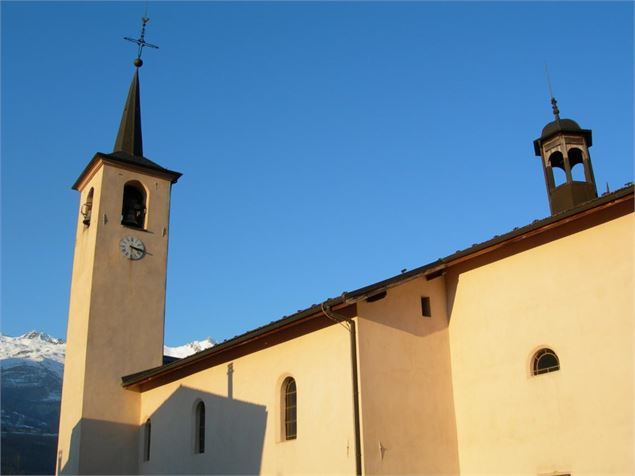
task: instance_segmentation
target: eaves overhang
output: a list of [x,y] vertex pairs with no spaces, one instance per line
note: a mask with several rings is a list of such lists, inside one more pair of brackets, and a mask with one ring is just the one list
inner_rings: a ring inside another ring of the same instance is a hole
[[472,246],[422,266],[348,293],[343,294],[349,299],[345,302],[350,302],[362,300],[403,282],[423,276],[427,279],[433,279],[444,273],[446,269],[457,264],[495,250],[514,242],[520,241],[558,226],[562,226],[572,221],[614,205],[629,200],[633,201],[634,185],[630,184],[616,191],[587,202],[564,212],[541,219],[501,235],[497,235],[486,241]]
[[72,186],[73,190],[80,190],[83,184],[92,174],[97,168],[100,163],[109,163],[116,166],[127,168],[132,170],[166,179],[175,184],[182,175],[181,173],[167,169],[144,157],[139,157],[128,154],[124,152],[114,152],[109,154],[97,152],[81,173]]
[[541,148],[543,143],[545,143],[555,136],[559,134],[567,135],[580,135],[584,137],[586,142],[586,147],[591,147],[593,143],[592,140],[592,131],[588,129],[568,130],[564,130],[554,129],[554,130],[543,132],[543,135],[539,138],[533,141],[535,156],[541,156]]
[[[211,359],[224,353],[266,337],[271,334],[294,327],[314,318],[325,317],[322,308],[322,304],[315,304],[308,308],[240,335],[197,353],[164,365],[122,377],[122,386],[132,390],[140,390],[141,385],[151,383],[172,373],[192,367],[202,361]],[[329,308],[338,309],[346,301],[343,295],[339,297],[327,300]]]
[[189,366],[193,366],[201,361],[248,343],[267,335],[300,323],[323,314],[322,305],[335,309],[357,303],[390,288],[421,277],[431,280],[444,274],[447,269],[455,265],[501,248],[508,245],[567,224],[573,221],[626,201],[633,201],[634,186],[630,184],[621,189],[585,203],[566,211],[540,220],[536,220],[530,224],[498,236],[422,266],[387,279],[329,299],[321,304],[315,304],[308,308],[221,343],[213,347],[172,363],[130,375],[122,377],[122,386],[131,390],[141,391],[141,386],[152,381]]

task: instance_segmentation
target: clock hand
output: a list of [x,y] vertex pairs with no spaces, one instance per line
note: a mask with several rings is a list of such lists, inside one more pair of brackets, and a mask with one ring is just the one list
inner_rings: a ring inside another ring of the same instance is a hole
[[140,248],[130,245],[130,248],[143,253],[144,251],[145,253],[145,250],[141,248]]

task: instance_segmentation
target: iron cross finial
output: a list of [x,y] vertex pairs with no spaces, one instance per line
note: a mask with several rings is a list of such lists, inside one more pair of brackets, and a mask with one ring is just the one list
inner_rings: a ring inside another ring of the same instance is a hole
[[138,68],[142,66],[143,62],[141,59],[142,52],[144,47],[148,47],[158,49],[158,46],[146,42],[144,38],[146,25],[150,20],[145,14],[142,18],[142,22],[140,38],[136,39],[124,37],[125,40],[129,41],[138,45],[138,53],[137,57],[134,61],[134,65]]

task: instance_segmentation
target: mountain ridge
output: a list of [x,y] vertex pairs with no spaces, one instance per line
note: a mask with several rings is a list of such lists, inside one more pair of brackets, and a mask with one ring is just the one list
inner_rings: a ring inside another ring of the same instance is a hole
[[[2,449],[1,474],[52,474],[55,469],[55,458],[61,399],[61,394],[66,342],[43,332],[32,330],[21,335],[13,337],[0,333],[0,367],[1,371],[0,394],[0,415],[2,427]],[[181,358],[206,349],[216,344],[210,337],[202,340],[196,340],[180,346],[164,346],[164,355]]]

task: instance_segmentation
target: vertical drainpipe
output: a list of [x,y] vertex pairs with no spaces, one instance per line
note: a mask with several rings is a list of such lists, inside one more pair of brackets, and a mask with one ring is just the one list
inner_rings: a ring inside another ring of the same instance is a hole
[[332,311],[329,305],[324,302],[320,305],[326,317],[339,324],[348,325],[347,330],[349,331],[350,341],[351,369],[352,373],[353,395],[354,422],[355,442],[355,456],[356,476],[362,476],[361,438],[359,396],[358,370],[357,359],[357,350],[356,327],[355,321],[352,319]]
[[349,327],[351,350],[351,363],[353,384],[354,416],[356,459],[356,475],[361,476],[362,472],[361,443],[361,433],[359,399],[358,368],[357,363],[357,350],[356,327],[355,321],[351,320],[349,321],[350,329]]

